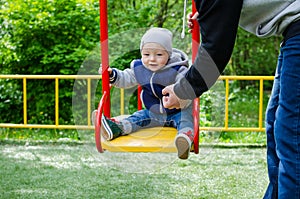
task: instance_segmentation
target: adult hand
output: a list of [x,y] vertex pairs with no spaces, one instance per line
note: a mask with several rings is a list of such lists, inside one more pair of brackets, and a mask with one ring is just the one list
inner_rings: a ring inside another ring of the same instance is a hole
[[169,108],[170,109],[174,108],[178,109],[180,108],[180,104],[179,99],[174,92],[173,87],[174,89],[174,84],[170,85],[166,87],[162,90],[162,94],[164,95],[163,100],[163,104],[165,108]]
[[192,33],[192,31],[194,27],[195,20],[196,20],[199,14],[198,12],[193,13],[195,14],[189,13],[187,16],[187,20],[188,30],[189,28],[188,32],[191,33]]

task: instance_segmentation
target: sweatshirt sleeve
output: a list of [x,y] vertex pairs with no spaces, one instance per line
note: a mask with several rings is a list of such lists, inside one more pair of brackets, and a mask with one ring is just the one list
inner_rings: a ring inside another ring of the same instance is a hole
[[123,71],[115,68],[113,68],[113,71],[110,77],[110,83],[114,86],[118,88],[129,88],[138,85],[138,83],[135,77],[134,71],[133,70],[132,65],[131,63],[131,67],[124,70]]
[[188,67],[184,66],[181,66],[178,71],[175,81],[177,82],[178,81],[182,78],[185,77],[186,74],[188,70]]
[[216,81],[225,68],[231,56],[235,42],[243,0],[203,0],[201,1],[196,1],[196,6],[199,13],[198,19],[197,19],[200,26],[201,41],[195,61],[186,74],[185,78],[181,78],[174,86],[174,91],[177,96],[182,99],[193,99],[200,96],[204,92],[208,90]]

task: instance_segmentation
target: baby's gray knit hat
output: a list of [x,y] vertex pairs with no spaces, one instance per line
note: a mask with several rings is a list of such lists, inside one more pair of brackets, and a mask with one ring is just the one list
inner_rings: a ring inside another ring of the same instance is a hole
[[167,29],[154,27],[154,28],[149,29],[143,36],[141,40],[140,49],[141,50],[146,43],[157,43],[164,47],[165,49],[168,53],[171,58],[172,50],[172,32]]

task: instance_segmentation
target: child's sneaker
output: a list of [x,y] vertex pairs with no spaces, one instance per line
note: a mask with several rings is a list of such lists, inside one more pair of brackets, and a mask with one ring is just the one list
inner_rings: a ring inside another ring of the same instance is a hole
[[121,125],[122,124],[119,124],[115,121],[112,120],[108,118],[103,115],[102,116],[102,120],[101,118],[102,126],[101,124],[102,134],[103,138],[107,140],[111,140],[121,135],[123,131],[122,132]]
[[190,149],[193,141],[193,135],[192,131],[189,131],[185,133],[178,134],[175,139],[175,143],[178,153],[178,157],[181,159],[187,159],[189,156]]

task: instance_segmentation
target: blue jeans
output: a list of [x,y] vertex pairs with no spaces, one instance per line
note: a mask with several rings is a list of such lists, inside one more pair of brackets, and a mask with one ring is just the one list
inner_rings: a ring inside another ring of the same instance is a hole
[[177,128],[179,134],[180,133],[186,132],[190,130],[194,133],[193,126],[193,118],[192,111],[193,103],[185,109],[183,109],[179,112],[175,114],[168,115],[162,114],[158,114],[148,110],[147,109],[138,111],[134,113],[130,116],[122,121],[122,125],[126,125],[125,123],[129,122],[131,126],[131,128],[130,132],[124,132],[127,134],[137,131],[140,129],[155,127],[162,127],[164,126]]
[[283,43],[280,50],[272,92],[266,112],[266,123],[267,145],[267,159],[269,179],[269,184],[264,197],[266,199],[300,199],[300,35],[296,35]]

